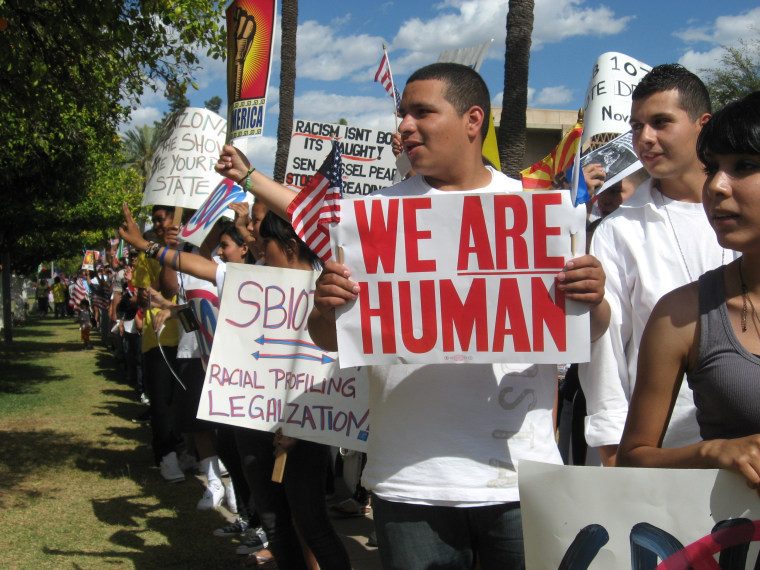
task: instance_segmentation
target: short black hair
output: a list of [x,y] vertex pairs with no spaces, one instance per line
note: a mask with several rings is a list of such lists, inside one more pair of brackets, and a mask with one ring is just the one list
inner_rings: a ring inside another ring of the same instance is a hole
[[264,240],[272,240],[276,241],[281,250],[285,251],[285,248],[291,245],[291,241],[295,241],[296,245],[296,255],[299,260],[309,263],[315,269],[320,269],[322,265],[321,259],[316,255],[296,233],[291,225],[270,210],[263,219],[259,228],[259,233]]
[[484,112],[484,120],[481,129],[482,140],[485,140],[488,130],[491,112],[490,95],[487,87],[481,76],[470,67],[455,63],[434,63],[421,68],[414,72],[407,80],[407,85],[415,81],[426,80],[441,80],[445,85],[443,96],[454,108],[460,116],[466,112],[473,106],[479,106]]
[[709,94],[703,82],[694,74],[679,64],[663,64],[653,68],[638,84],[635,88],[632,95],[632,101],[640,100],[659,92],[674,90],[678,91],[680,107],[686,112],[692,121],[698,120],[703,114],[712,112]]
[[[220,219],[217,223],[220,239],[222,235],[229,237],[237,246],[241,246],[247,243],[237,227],[233,221],[228,219]],[[253,263],[255,260],[252,251],[249,249],[245,257],[245,263]]]
[[175,206],[155,205],[152,208],[151,212],[153,215],[156,211],[163,210],[167,212],[167,214],[173,214],[175,210]]
[[730,103],[714,114],[702,129],[697,140],[697,156],[704,165],[710,162],[710,156],[717,154],[745,154],[760,155],[760,91],[756,91],[739,100]]

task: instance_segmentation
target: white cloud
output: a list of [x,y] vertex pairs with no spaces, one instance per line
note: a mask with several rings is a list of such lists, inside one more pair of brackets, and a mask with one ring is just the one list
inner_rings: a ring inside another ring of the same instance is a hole
[[535,96],[535,99],[532,104],[539,107],[553,107],[559,105],[563,105],[573,100],[573,91],[563,85],[564,86],[555,86],[542,88]]
[[[503,46],[506,36],[507,0],[446,0],[436,6],[439,12],[437,16],[426,21],[416,18],[406,21],[399,30],[392,43],[393,50],[409,50],[407,54],[398,59],[402,71],[408,72],[421,65],[435,61],[442,50],[481,44],[488,38],[494,38],[495,46]],[[596,36],[613,35],[622,32],[633,16],[616,17],[614,12],[606,6],[586,7],[586,0],[536,0],[534,12],[534,25],[532,37],[532,49],[540,49],[544,44],[561,42],[569,37],[591,35]],[[493,48],[488,52],[491,58],[503,58],[503,50]]]
[[329,94],[322,91],[311,91],[296,96],[294,116],[301,119],[332,123],[337,123],[341,118],[346,119],[349,125],[381,130],[395,130],[395,123],[393,109],[393,102],[390,97],[344,96]]
[[366,69],[368,61],[378,61],[383,39],[378,36],[372,36],[365,34],[340,37],[336,35],[333,27],[322,25],[315,21],[308,21],[298,26],[297,47],[297,77],[329,81],[341,79],[349,76],[361,69]]
[[[492,108],[497,107],[501,107],[503,102],[503,91],[499,92],[491,98],[491,104]],[[529,100],[531,96],[530,90],[529,88]]]
[[735,47],[739,45],[741,39],[747,39],[751,44],[755,40],[760,39],[760,8],[755,8],[739,14],[720,16],[713,23],[707,24],[694,22],[694,26],[677,31],[673,34],[688,44],[707,44],[687,49],[679,59],[679,63],[696,73],[702,69],[715,67],[719,65],[724,46]]
[[130,119],[128,122],[119,125],[119,133],[123,134],[135,127],[146,125],[146,124],[151,125],[162,118],[163,114],[157,107],[151,106],[142,106],[144,107],[139,107],[131,112]]
[[276,154],[277,141],[275,137],[269,137],[263,136],[249,139],[246,155],[251,163],[253,165],[264,174],[270,177],[273,175],[275,154]]

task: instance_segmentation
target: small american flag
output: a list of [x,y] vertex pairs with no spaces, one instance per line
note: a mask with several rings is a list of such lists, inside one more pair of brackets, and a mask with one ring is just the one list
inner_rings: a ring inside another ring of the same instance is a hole
[[342,197],[342,163],[340,147],[338,141],[332,140],[332,150],[318,171],[290,204],[287,211],[291,218],[291,223],[297,234],[325,263],[333,258],[330,246],[329,222],[340,222],[340,205],[339,201]]
[[401,99],[398,91],[394,85],[389,61],[385,51],[375,76],[375,82],[381,82],[381,83],[390,96],[394,98],[396,111],[400,107]]

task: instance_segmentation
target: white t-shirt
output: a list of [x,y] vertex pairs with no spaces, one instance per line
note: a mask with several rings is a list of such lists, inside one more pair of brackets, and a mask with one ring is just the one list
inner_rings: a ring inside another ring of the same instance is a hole
[[[665,293],[696,279],[706,271],[735,259],[735,253],[720,247],[701,204],[675,201],[665,197],[648,180],[615,212],[603,220],[593,236],[590,253],[599,259],[606,274],[605,297],[611,306],[611,319],[608,331],[592,345],[591,362],[579,366],[580,378],[587,404],[586,438],[589,446],[615,445],[620,442],[636,377],[638,352],[643,331],[655,304]],[[664,441],[665,447],[677,447],[700,441],[691,391],[685,381],[682,385]]]
[[[555,442],[552,413],[557,383],[556,365],[465,364],[435,364],[428,365],[369,366],[370,389],[371,433],[368,443],[368,460],[363,475],[363,484],[383,499],[418,504],[467,507],[518,501],[517,468],[520,460],[527,459],[558,464],[562,461]],[[419,175],[392,187],[374,192],[372,196],[414,196],[440,194]],[[492,182],[479,192],[522,191],[521,184],[490,168]]]

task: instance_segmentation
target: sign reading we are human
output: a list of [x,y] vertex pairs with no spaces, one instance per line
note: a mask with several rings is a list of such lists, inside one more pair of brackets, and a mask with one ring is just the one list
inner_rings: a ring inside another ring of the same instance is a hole
[[340,223],[331,225],[333,245],[342,248],[345,263],[361,290],[357,300],[339,309],[337,320],[339,355],[344,366],[402,363],[467,362],[511,362],[552,363],[588,361],[589,353],[588,305],[571,302],[555,287],[555,278],[567,260],[585,252],[585,207],[573,208],[568,191],[484,194],[465,192],[422,197],[380,198],[342,201]]
[[197,418],[266,431],[276,431],[279,427],[288,436],[365,452],[369,431],[369,387],[365,371],[354,368],[339,368],[336,354],[323,351],[312,342],[306,329],[308,316],[313,306],[314,285],[318,272],[228,263],[222,300]]
[[196,209],[200,207],[220,180],[220,176],[214,169],[220,155],[225,138],[227,126],[227,121],[215,113],[206,109],[194,108],[186,108],[175,117],[170,135],[162,141],[153,158],[150,172],[145,188],[142,205],[162,205]]
[[340,145],[343,167],[343,195],[347,198],[367,195],[376,190],[392,185],[396,169],[396,163],[391,148],[392,134],[389,132],[338,124],[322,123],[297,119],[294,123],[290,146],[285,180],[285,184],[297,191],[304,187],[322,164],[331,148],[331,139],[337,139]]

